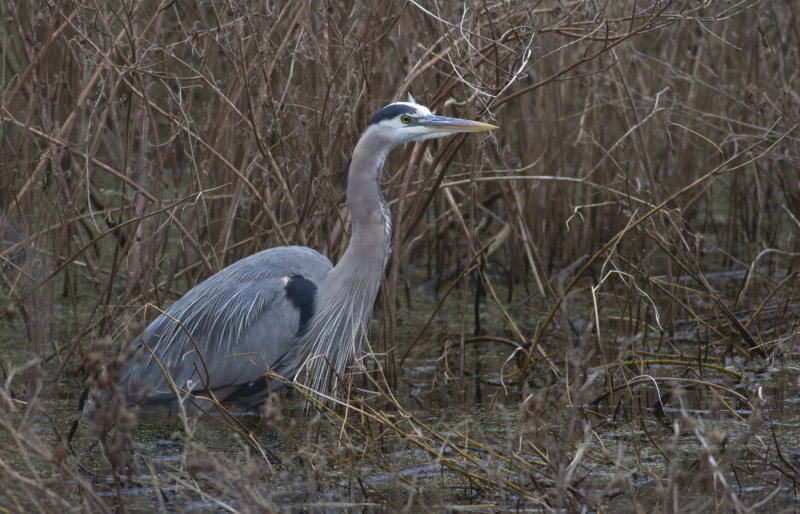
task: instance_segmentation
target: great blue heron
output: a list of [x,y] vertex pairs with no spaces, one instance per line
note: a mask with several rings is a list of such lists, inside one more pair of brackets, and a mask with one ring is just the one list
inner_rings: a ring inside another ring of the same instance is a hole
[[381,169],[390,150],[403,143],[445,136],[452,133],[485,131],[497,128],[490,124],[433,115],[427,107],[411,102],[392,103],[376,113],[359,139],[351,157],[346,199],[350,211],[352,232],[347,249],[336,266],[314,249],[297,246],[278,247],[262,251],[228,266],[189,291],[149,325],[134,343],[135,352],[126,364],[120,383],[129,404],[139,403],[146,405],[173,403],[179,394],[191,393],[194,402],[211,392],[222,403],[254,408],[271,392],[280,388],[285,382],[267,379],[267,370],[301,382],[319,394],[330,394],[336,378],[344,376],[355,357],[359,357],[388,255],[391,231],[389,209],[380,191]]

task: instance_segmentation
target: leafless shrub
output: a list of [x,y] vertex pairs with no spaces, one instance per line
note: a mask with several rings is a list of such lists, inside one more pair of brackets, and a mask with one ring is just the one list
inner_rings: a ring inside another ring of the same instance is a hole
[[[786,416],[778,393],[762,396],[765,370],[797,376],[800,180],[797,8],[790,2],[432,2],[263,2],[61,3],[8,1],[0,9],[3,21],[0,103],[0,279],[6,299],[2,317],[11,357],[2,359],[0,485],[12,508],[22,511],[125,509],[124,486],[175,490],[185,502],[210,501],[227,510],[269,510],[282,500],[309,501],[345,473],[347,484],[331,495],[364,507],[384,502],[398,509],[482,501],[552,510],[609,507],[676,510],[713,504],[744,511],[785,499],[798,480],[797,466],[769,420]],[[119,356],[143,323],[198,281],[259,248],[285,244],[308,244],[336,260],[346,247],[348,226],[341,169],[373,110],[409,94],[438,112],[488,120],[502,127],[487,139],[455,138],[402,149],[391,156],[382,187],[392,206],[394,236],[371,340],[370,373],[349,383],[343,404],[322,405],[303,437],[275,400],[260,412],[272,434],[294,443],[295,457],[279,459],[264,443],[264,431],[230,413],[219,420],[239,438],[235,455],[222,457],[210,449],[190,418],[182,416],[182,461],[172,469],[159,469],[136,448],[136,415],[112,389]],[[89,416],[96,440],[80,442],[81,423],[42,423],[41,416],[61,396],[77,404],[76,384],[88,381],[112,406]],[[395,470],[389,457],[404,455],[453,479],[432,494],[422,479]],[[763,493],[742,494],[760,462],[777,473]],[[469,415],[478,403],[498,428],[475,433],[470,415],[455,424],[452,409]],[[391,475],[389,488],[372,481],[366,469]],[[158,493],[149,506],[166,510],[172,493]],[[277,481],[283,488],[276,497],[253,484]],[[418,411],[441,407],[442,419],[433,423]],[[111,476],[113,495],[88,480]],[[427,365],[424,388],[409,376]]]

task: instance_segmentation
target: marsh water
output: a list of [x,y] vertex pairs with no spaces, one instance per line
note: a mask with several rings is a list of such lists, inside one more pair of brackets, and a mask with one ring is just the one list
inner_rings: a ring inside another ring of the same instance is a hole
[[[307,406],[297,391],[285,390],[267,412],[233,412],[231,416],[212,415],[184,418],[157,413],[141,413],[131,444],[115,451],[128,453],[129,461],[114,474],[109,467],[109,449],[98,443],[96,432],[77,410],[82,386],[77,378],[66,376],[51,387],[44,387],[32,426],[43,442],[55,448],[70,447],[75,467],[110,508],[131,512],[172,511],[371,511],[416,509],[464,511],[571,511],[578,507],[618,512],[640,510],[709,511],[736,503],[793,512],[800,497],[795,479],[800,465],[800,405],[797,362],[748,362],[733,356],[719,365],[676,365],[665,358],[609,388],[601,358],[585,355],[581,347],[566,349],[560,367],[539,366],[521,389],[513,376],[514,358],[506,348],[501,351],[486,338],[462,346],[447,337],[436,341],[438,350],[405,360],[389,397],[377,393],[366,378],[355,376],[351,409],[339,407],[325,413]],[[1,435],[6,462],[18,463],[27,458],[18,441],[7,431]],[[4,341],[0,350],[6,371],[25,361],[13,337]],[[506,336],[494,316],[486,315],[484,329]],[[60,484],[74,506],[82,505],[78,489]],[[40,479],[59,478],[58,471],[42,462]],[[679,350],[695,356],[702,348],[685,343]]]

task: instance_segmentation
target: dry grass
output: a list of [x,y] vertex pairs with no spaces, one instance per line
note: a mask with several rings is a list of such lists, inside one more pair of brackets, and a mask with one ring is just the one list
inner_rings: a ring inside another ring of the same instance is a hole
[[[791,416],[781,395],[796,396],[800,292],[797,258],[800,253],[800,20],[793,2],[582,1],[434,2],[244,2],[4,3],[0,79],[0,281],[5,297],[1,409],[0,485],[9,510],[126,510],[124,484],[149,482],[159,492],[165,479],[190,501],[201,498],[221,509],[257,511],[310,500],[345,474],[353,507],[487,504],[548,510],[615,507],[641,511],[707,508],[741,511],[772,505],[790,506],[800,473],[771,420]],[[181,462],[170,470],[150,468],[140,451],[131,460],[135,415],[122,406],[95,423],[105,458],[90,465],[64,419],[42,423],[42,413],[59,397],[77,412],[76,385],[88,377],[102,387],[113,379],[120,350],[157,310],[215,271],[263,247],[306,244],[337,260],[346,246],[348,226],[341,169],[372,112],[409,94],[436,112],[489,121],[502,127],[485,138],[457,137],[395,151],[384,173],[384,192],[392,207],[394,239],[371,337],[370,375],[353,381],[345,405],[324,407],[300,439],[278,404],[263,410],[272,433],[297,444],[294,458],[269,456],[263,432],[232,416],[221,418],[243,443],[234,457],[212,453],[185,417]],[[388,487],[365,485],[371,470],[399,467],[405,451],[454,478],[432,493],[424,484],[395,473]],[[467,414],[479,403],[499,430],[478,434],[443,418],[433,424],[420,413],[447,404]],[[414,400],[405,395],[420,363],[431,364],[433,387]],[[769,373],[793,378],[770,397],[763,389]],[[753,475],[768,467],[772,473],[758,493],[744,493]],[[113,494],[104,495],[87,468],[113,477]],[[173,508],[157,493],[151,508]],[[261,483],[283,484],[265,494]]]

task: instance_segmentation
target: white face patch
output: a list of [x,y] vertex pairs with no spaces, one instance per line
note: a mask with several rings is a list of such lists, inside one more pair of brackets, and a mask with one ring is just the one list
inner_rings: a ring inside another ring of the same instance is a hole
[[281,278],[281,281],[284,288],[285,288],[288,286],[290,279],[288,276],[285,276]]

